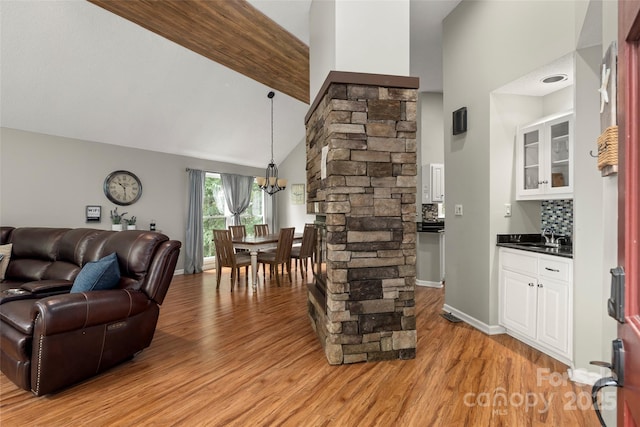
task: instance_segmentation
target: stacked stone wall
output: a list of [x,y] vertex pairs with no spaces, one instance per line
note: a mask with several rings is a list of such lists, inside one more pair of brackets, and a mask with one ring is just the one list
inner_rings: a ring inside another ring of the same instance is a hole
[[416,111],[417,89],[331,82],[307,120],[307,212],[326,215],[326,261],[327,289],[325,307],[310,293],[309,312],[314,327],[323,345],[329,363],[336,364],[383,360],[414,358],[416,349],[415,299],[416,255]]

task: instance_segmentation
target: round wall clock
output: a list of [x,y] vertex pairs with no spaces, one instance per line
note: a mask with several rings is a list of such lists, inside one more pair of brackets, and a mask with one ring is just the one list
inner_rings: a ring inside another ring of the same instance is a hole
[[131,172],[123,170],[119,170],[111,173],[107,176],[104,182],[104,192],[107,198],[114,203],[121,206],[130,205],[136,202],[142,196],[142,185],[140,180],[136,175]]

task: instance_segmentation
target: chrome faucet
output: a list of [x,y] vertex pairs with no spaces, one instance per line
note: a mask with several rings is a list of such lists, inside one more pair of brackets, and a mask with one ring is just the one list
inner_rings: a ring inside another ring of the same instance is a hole
[[[560,236],[556,236],[552,228],[545,227],[542,232],[542,236],[545,240],[545,246],[557,248],[560,247],[560,240],[563,240],[566,245],[567,241],[567,237],[562,235]],[[548,233],[551,233],[549,238]]]

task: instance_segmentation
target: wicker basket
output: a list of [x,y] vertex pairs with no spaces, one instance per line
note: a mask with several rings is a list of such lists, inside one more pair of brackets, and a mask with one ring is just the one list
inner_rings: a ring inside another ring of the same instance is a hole
[[607,166],[613,166],[618,164],[618,127],[616,125],[608,127],[599,137],[597,143],[598,145],[598,169],[601,170]]

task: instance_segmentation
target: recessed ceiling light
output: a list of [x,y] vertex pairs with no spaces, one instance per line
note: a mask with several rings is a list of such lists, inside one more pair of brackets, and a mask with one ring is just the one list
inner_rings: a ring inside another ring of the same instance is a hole
[[567,80],[568,76],[565,74],[555,74],[543,78],[541,81],[543,83],[554,83]]

